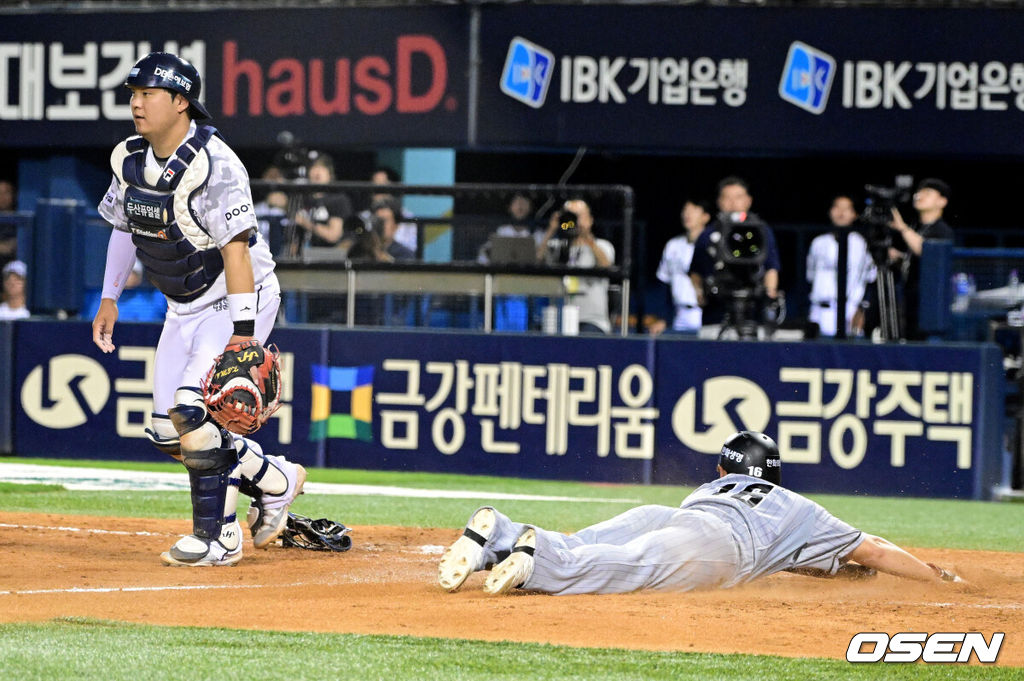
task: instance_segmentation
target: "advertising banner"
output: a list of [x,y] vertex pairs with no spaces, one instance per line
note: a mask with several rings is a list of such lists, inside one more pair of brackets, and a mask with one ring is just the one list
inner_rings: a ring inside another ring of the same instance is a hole
[[1024,13],[994,10],[736,7],[496,5],[482,14],[478,144],[574,147],[588,145],[645,150],[683,150],[713,153],[903,153],[937,155],[1021,154],[1024,143],[1016,132],[1024,117],[1024,62],[1017,39],[1024,27]]
[[[571,338],[336,331],[331,333],[329,363],[314,380],[313,422],[327,420],[321,431],[328,440],[328,461],[331,466],[421,470],[445,470],[486,474],[606,481],[644,482],[655,451],[654,373],[647,340]],[[330,400],[330,409],[318,408],[322,400]]]
[[[90,322],[33,321],[14,325],[14,452],[23,456],[66,458],[96,458],[165,461],[168,457],[153,446],[145,434],[153,411],[153,388],[156,348],[161,329],[161,324],[118,323],[114,331],[115,352],[105,355],[93,344]],[[301,464],[323,465],[316,448],[308,445],[309,384],[285,379],[282,388],[282,407],[255,437],[267,453],[286,452]],[[282,348],[281,361],[283,375],[308,374],[309,364],[321,355],[326,338],[325,332],[283,330],[274,332],[274,341]]]
[[[0,143],[10,146],[107,146],[132,132],[124,79],[134,60],[152,50],[174,50],[195,63],[204,77],[203,100],[234,147],[274,147],[285,141],[321,146],[422,146],[501,149],[587,146],[644,151],[731,154],[904,154],[936,156],[1012,156],[1024,153],[1024,141],[1015,133],[1024,115],[1024,60],[1019,49],[1024,13],[997,9],[841,8],[502,4],[453,6],[50,14],[5,14],[0,25]],[[471,60],[470,45],[479,45],[479,61]]]
[[[823,343],[763,343],[318,329],[310,327],[277,329],[271,339],[280,346],[284,384],[281,410],[254,436],[267,453],[286,453],[291,459],[310,466],[447,472],[606,482],[696,484],[712,478],[722,442],[741,428],[767,432],[778,441],[784,464],[783,483],[799,491],[970,498],[986,498],[1001,476],[1002,367],[1000,349],[990,345],[914,346]],[[25,321],[14,324],[13,359],[14,453],[20,456],[166,460],[147,440],[159,324],[119,324],[115,331],[116,351],[106,356],[93,346],[88,322]]]
[[0,144],[26,146],[108,146],[133,133],[125,79],[136,60],[152,51],[172,51],[193,63],[203,77],[201,99],[232,146],[274,147],[282,139],[317,145],[458,145],[465,142],[468,88],[467,9],[435,6],[414,8],[245,10],[4,15],[0,27]]
[[661,411],[654,481],[701,483],[713,475],[722,442],[740,428],[770,433],[778,442],[783,460],[783,483],[796,489],[858,494],[969,498],[986,495],[998,481],[1002,445],[999,439],[1002,398],[1001,353],[996,346],[953,347],[814,343],[670,342],[658,342],[657,403]]

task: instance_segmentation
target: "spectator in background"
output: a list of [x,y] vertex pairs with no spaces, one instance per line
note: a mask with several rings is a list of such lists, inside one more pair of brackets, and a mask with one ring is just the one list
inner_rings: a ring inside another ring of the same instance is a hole
[[[740,320],[731,319],[732,291],[728,290],[723,277],[720,246],[723,228],[731,222],[760,222],[760,218],[749,211],[753,202],[746,180],[730,175],[719,182],[717,204],[720,213],[701,234],[696,243],[690,269],[690,274],[699,304],[703,307],[701,337],[716,338],[720,336],[723,322],[736,325]],[[764,247],[766,256],[757,273],[755,285],[772,304],[778,297],[780,259],[773,232],[765,223],[764,227],[766,240]]]
[[[508,221],[498,226],[478,251],[477,262],[484,265],[494,262],[497,266],[508,264],[532,264],[534,253],[544,234],[535,220],[535,213],[532,199],[525,194],[517,192],[510,199],[507,206]],[[529,328],[531,315],[529,298],[525,296],[501,295],[494,298],[494,331],[524,331]],[[525,253],[525,259],[520,260],[517,255],[509,253],[504,257],[493,250],[494,238],[520,238],[527,244],[532,244],[533,248]]]
[[3,288],[2,299],[0,303],[0,320],[10,320],[28,318],[30,313],[26,306],[26,290],[27,268],[26,264],[19,260],[13,260],[2,267],[2,284]]
[[[533,201],[523,193],[516,193],[511,198],[507,207],[509,221],[501,225],[492,233],[490,237],[533,237],[536,246],[543,237],[543,231],[538,230],[533,213]],[[490,255],[491,241],[489,240],[481,246],[477,259],[479,263],[487,265],[490,261]]]
[[[418,229],[413,213],[402,207],[401,200],[386,192],[379,192],[372,195],[370,201],[370,207],[360,213],[360,217],[366,222],[372,218],[373,206],[384,200],[389,199],[393,200],[398,208],[395,240],[400,244],[415,254],[417,250],[418,238]],[[371,175],[370,182],[376,185],[384,186],[401,183],[401,176],[393,169],[386,166],[378,166]]]
[[[612,267],[615,257],[615,249],[609,241],[596,237],[594,233],[594,219],[589,205],[583,199],[571,199],[566,202],[560,211],[556,211],[538,247],[538,255],[550,254],[552,250],[557,250],[558,256],[552,259],[567,266],[583,269]],[[609,333],[611,329],[608,295],[609,291],[609,280],[603,277],[566,276],[566,304],[578,306],[579,312],[579,332],[584,333]],[[564,217],[567,211],[575,216],[574,227],[558,217]],[[559,232],[569,230],[569,239],[559,239]],[[565,243],[553,249],[549,248],[560,241]]]
[[943,219],[943,213],[948,204],[951,191],[949,185],[940,179],[929,178],[920,182],[913,197],[913,205],[918,214],[918,225],[915,229],[907,225],[899,211],[894,208],[892,227],[902,239],[903,244],[895,244],[889,253],[891,262],[897,264],[902,275],[903,289],[902,319],[903,337],[909,340],[924,340],[927,336],[919,329],[919,310],[921,294],[919,285],[923,244],[926,240],[952,240],[954,236],[953,230]]
[[[17,228],[12,224],[8,225],[0,224],[0,267],[17,258]],[[16,192],[14,184],[10,181],[5,179],[0,179],[0,213],[16,211]]]
[[852,228],[858,215],[852,199],[844,194],[834,197],[829,213],[832,228],[830,232],[817,236],[812,240],[807,258],[807,279],[811,284],[809,320],[817,324],[822,336],[834,337],[837,333],[839,240],[841,234],[845,233],[847,241],[847,266],[845,322],[847,335],[862,335],[864,318],[861,306],[867,284],[875,280],[876,270],[863,236]]
[[[345,223],[353,214],[351,200],[343,193],[329,194],[321,190],[303,198],[302,204],[295,214],[293,221],[298,228],[291,245],[291,255],[299,255],[306,247],[323,248],[337,247],[344,233]],[[311,165],[308,172],[309,184],[318,185],[328,184],[335,181],[335,170],[332,158],[322,153]]]
[[[275,256],[284,254],[283,245],[286,239],[290,237],[291,223],[289,216],[289,197],[285,191],[278,189],[270,191],[265,191],[265,195],[254,205],[254,209],[260,234],[270,247],[272,252]],[[269,165],[261,176],[263,180],[273,182],[284,182],[285,178],[280,168],[274,165]]]
[[[666,243],[656,275],[659,280],[668,285],[668,295],[670,299],[672,312],[672,331],[687,334],[697,334],[701,329],[702,316],[696,293],[689,272],[696,242],[711,219],[711,207],[709,202],[699,200],[689,199],[684,202],[680,215],[684,233],[671,239]],[[667,323],[664,319],[660,319],[650,325],[648,330],[653,335],[658,335],[666,330]]]

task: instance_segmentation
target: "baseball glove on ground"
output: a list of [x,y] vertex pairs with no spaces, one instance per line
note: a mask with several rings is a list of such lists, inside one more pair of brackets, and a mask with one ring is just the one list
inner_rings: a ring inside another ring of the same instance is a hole
[[265,348],[256,339],[227,346],[223,354],[216,358],[213,365],[202,382],[203,397],[211,416],[219,425],[232,432],[245,435],[255,432],[267,421],[280,406],[281,380],[277,347],[272,345]]

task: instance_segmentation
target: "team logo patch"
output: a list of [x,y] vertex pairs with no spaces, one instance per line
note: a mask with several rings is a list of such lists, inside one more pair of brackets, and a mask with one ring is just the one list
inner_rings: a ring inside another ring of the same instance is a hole
[[167,168],[164,173],[162,177],[164,181],[170,182],[175,175],[176,174],[175,170],[171,168]]
[[500,83],[501,92],[533,108],[540,108],[544,103],[553,72],[554,56],[550,51],[523,38],[516,36],[510,43]]
[[782,99],[813,114],[821,114],[825,109],[836,70],[836,62],[832,56],[798,41],[794,41],[790,47],[779,85],[779,94]]

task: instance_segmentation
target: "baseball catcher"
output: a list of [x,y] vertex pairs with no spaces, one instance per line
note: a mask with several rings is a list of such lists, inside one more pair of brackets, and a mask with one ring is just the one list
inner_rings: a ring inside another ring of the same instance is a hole
[[812,501],[781,486],[781,461],[776,443],[765,434],[742,431],[727,439],[717,465],[718,478],[696,489],[678,508],[656,505],[641,506],[570,535],[515,522],[492,507],[481,507],[471,517],[461,537],[446,551],[439,564],[438,581],[445,590],[456,591],[473,571],[492,568],[483,591],[497,595],[518,588],[554,594],[621,593],[650,588],[683,591],[701,588],[727,588],[782,571],[822,577],[870,578],[876,571],[936,584],[964,581],[953,572],[925,563],[896,545],[852,527]]
[[111,183],[97,210],[113,228],[108,244],[101,303],[93,321],[93,342],[106,354],[114,351],[113,333],[118,317],[117,301],[136,260],[142,263],[147,278],[167,298],[168,310],[156,352],[151,427],[145,431],[153,445],[182,463],[190,476],[193,530],[160,556],[167,566],[232,566],[242,559],[242,532],[236,512],[239,493],[250,496],[258,510],[248,525],[256,548],[269,547],[286,528],[289,505],[301,494],[306,476],[305,469],[281,456],[264,455],[260,444],[249,438],[278,408],[281,385],[276,348],[263,347],[272,332],[281,300],[271,249],[259,233],[246,168],[209,121],[210,114],[201,101],[202,80],[195,66],[175,54],[155,51],[139,60],[128,72],[124,84],[131,91],[130,112],[136,134],[119,143],[110,155]]
[[257,431],[280,407],[281,381],[278,349],[273,345],[264,348],[258,340],[252,339],[228,345],[222,354],[217,357],[202,383],[203,397],[212,418],[225,429],[244,436]]

